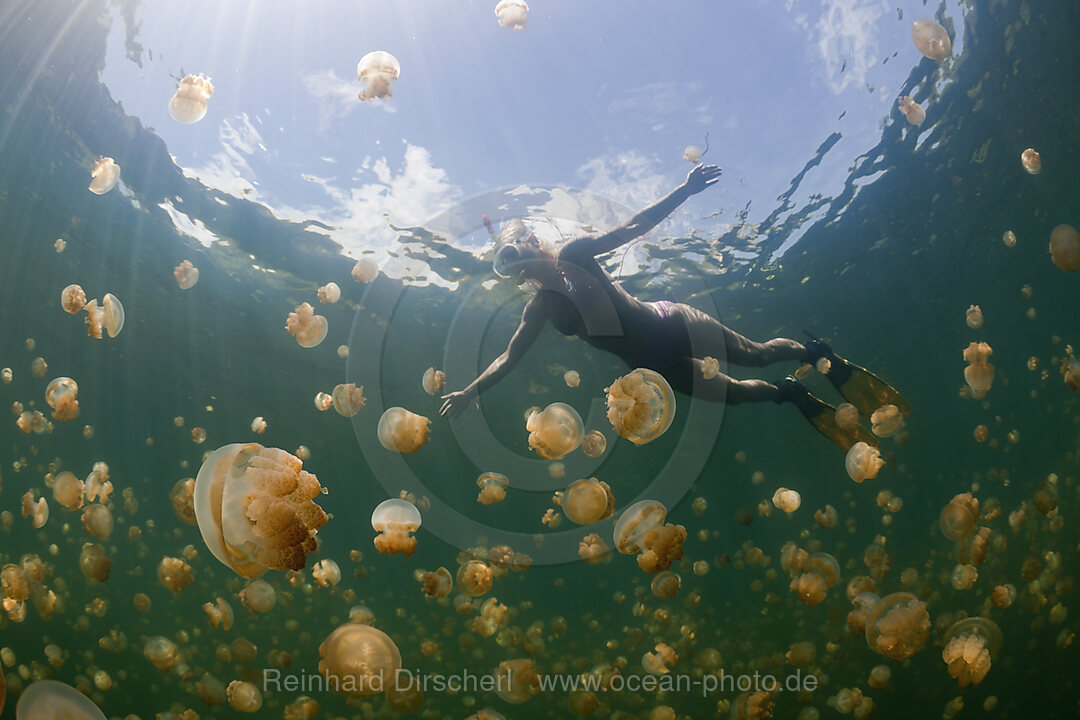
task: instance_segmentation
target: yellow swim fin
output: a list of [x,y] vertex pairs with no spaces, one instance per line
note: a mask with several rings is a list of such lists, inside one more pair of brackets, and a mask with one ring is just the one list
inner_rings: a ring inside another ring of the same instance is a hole
[[894,404],[905,418],[912,412],[912,406],[897,390],[873,373],[839,356],[824,342],[807,333],[811,338],[811,342],[807,344],[807,350],[812,362],[821,357],[827,358],[832,365],[826,376],[832,384],[848,402],[855,406],[863,417],[869,418],[871,414],[883,405]]
[[836,408],[815,396],[794,378],[789,377],[778,384],[779,390],[776,403],[792,402],[819,433],[829,439],[832,443],[845,451],[858,442],[863,442],[876,447],[879,441],[873,434],[861,425],[857,425],[850,430],[845,430],[838,425],[835,414]]

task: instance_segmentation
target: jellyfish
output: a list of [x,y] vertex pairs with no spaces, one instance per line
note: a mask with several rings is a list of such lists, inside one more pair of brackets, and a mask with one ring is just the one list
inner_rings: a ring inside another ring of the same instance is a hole
[[946,632],[942,657],[948,668],[949,675],[957,679],[959,687],[964,688],[970,684],[979,685],[990,669],[992,661],[999,651],[1002,643],[1002,634],[996,623],[986,617],[968,617],[953,624]]
[[930,621],[925,604],[909,593],[899,592],[883,597],[873,605],[869,612],[866,623],[866,636],[869,647],[874,651],[897,660],[902,660],[912,656],[926,642],[929,633]]
[[333,630],[319,647],[319,670],[333,687],[343,694],[352,697],[370,697],[384,692],[396,678],[401,666],[401,657],[397,646],[387,634],[369,625],[346,623]]
[[[364,407],[366,401],[363,395],[363,386],[358,387],[353,383],[335,385],[330,399],[335,410],[344,417],[351,417]],[[326,394],[321,392],[316,398],[316,406],[321,410],[328,409],[329,405],[323,406],[326,401],[320,397]]]
[[530,446],[542,458],[556,460],[560,459],[577,448],[580,444],[584,429],[580,415],[570,405],[557,402],[551,404],[541,411],[534,411],[527,417],[526,428],[530,434],[528,440]]
[[379,270],[375,262],[369,258],[361,258],[353,267],[351,274],[355,281],[360,284],[366,284],[371,282],[378,276]]
[[884,438],[894,435],[904,426],[903,416],[897,406],[892,404],[887,404],[880,407],[872,413],[870,419],[872,427],[872,431],[876,436]]
[[907,120],[909,124],[917,126],[924,122],[926,115],[925,111],[912,97],[905,96],[898,99],[898,107]]
[[157,575],[160,583],[178,596],[194,579],[190,565],[181,558],[173,557],[164,557],[157,567]]
[[639,368],[613,382],[609,388],[604,388],[607,393],[608,419],[619,434],[639,445],[647,443],[663,434],[671,424],[675,411],[675,399],[670,386],[661,375],[652,370]]
[[1041,171],[1041,156],[1034,148],[1026,148],[1021,155],[1021,162],[1025,171],[1032,175],[1038,175]]
[[655,576],[650,586],[651,591],[656,598],[669,599],[675,597],[678,593],[681,587],[681,578],[678,574],[671,571],[663,571]]
[[816,648],[813,642],[806,641],[802,641],[791,644],[785,656],[787,663],[794,667],[809,667],[815,662],[816,656]]
[[971,588],[977,579],[978,575],[978,570],[974,565],[968,564],[957,564],[954,568],[950,580],[954,589],[959,590],[966,590]]
[[615,499],[608,484],[600,481],[595,478],[588,478],[575,481],[564,491],[560,495],[561,506],[568,519],[577,524],[582,525],[590,524],[611,516],[614,512]]
[[974,397],[981,398],[985,396],[992,384],[995,372],[994,367],[986,360],[993,352],[992,348],[986,342],[971,342],[963,352],[963,359],[969,363],[968,367],[964,370],[965,379]]
[[692,164],[699,164],[701,161],[702,153],[700,149],[695,146],[691,145],[685,148],[682,157],[683,160]]
[[54,500],[69,510],[78,510],[82,508],[84,501],[85,483],[70,472],[64,470],[54,478],[53,485]]
[[361,102],[377,98],[387,98],[393,95],[392,83],[400,77],[400,64],[394,56],[384,51],[372,51],[363,56],[359,62],[357,68],[358,80],[365,85],[358,95]]
[[1044,515],[1048,515],[1058,507],[1058,492],[1056,486],[1052,483],[1046,481],[1042,481],[1037,488],[1033,498],[1033,502],[1037,510]]
[[85,543],[80,552],[78,563],[80,571],[86,578],[105,583],[109,576],[111,567],[111,561],[103,547],[94,543]]
[[[105,720],[106,717],[90,698],[69,685],[53,680],[37,680],[23,690],[15,707],[15,716],[17,720],[26,720],[62,718],[66,720]],[[0,702],[4,696],[0,694]]]
[[177,659],[177,646],[170,640],[162,636],[158,635],[149,637],[144,644],[143,653],[146,658],[160,671],[165,671],[171,669],[174,665]]
[[316,347],[325,339],[328,329],[328,323],[324,316],[314,314],[314,309],[310,304],[305,302],[300,305],[292,312],[288,314],[286,322],[286,329],[289,335],[294,336],[301,347],[308,348]]
[[217,629],[219,628],[226,631],[231,630],[235,617],[231,605],[221,597],[217,597],[215,602],[210,602],[204,603],[202,607],[208,616],[208,621],[211,627]]
[[113,486],[109,479],[109,467],[103,462],[96,462],[93,467],[85,482],[86,492],[86,500],[89,502],[96,502],[107,503],[113,491]]
[[257,712],[262,706],[262,695],[257,686],[249,682],[234,680],[229,683],[226,690],[229,706],[240,712],[249,713]]
[[478,503],[485,505],[495,504],[502,501],[506,496],[506,489],[508,486],[508,478],[498,473],[491,472],[487,472],[480,475],[477,480],[477,484],[480,489],[477,499]]
[[796,491],[781,487],[775,491],[772,500],[773,505],[784,512],[790,514],[796,511],[801,506],[801,495]]
[[23,495],[21,511],[24,518],[31,518],[31,523],[33,528],[38,529],[42,528],[47,523],[49,516],[49,507],[47,501],[44,497],[40,497],[35,501],[32,493],[28,491]]
[[[314,404],[319,411],[324,412],[330,409],[333,405],[333,399],[330,394],[323,392],[318,392],[314,398]],[[361,398],[362,396],[362,388],[361,390]]]
[[174,268],[173,274],[178,286],[182,290],[187,290],[193,287],[197,282],[199,278],[199,270],[188,260],[184,260]]
[[966,323],[969,328],[974,329],[978,329],[982,327],[983,323],[983,315],[979,306],[977,305],[970,305],[966,312]]
[[951,42],[948,34],[943,26],[931,19],[919,19],[914,22],[912,29],[912,38],[915,45],[924,56],[933,60],[943,60],[951,51]]
[[276,603],[276,592],[270,584],[263,580],[256,579],[238,593],[242,604],[251,614],[260,614],[269,612]]
[[597,457],[602,456],[606,448],[606,439],[602,432],[598,430],[594,430],[585,434],[581,442],[581,448],[585,455],[589,457]]
[[86,296],[84,290],[78,284],[72,284],[67,286],[62,290],[61,297],[61,306],[69,314],[76,314],[86,306]]
[[305,568],[306,554],[316,550],[315,534],[328,521],[328,516],[313,500],[324,490],[314,475],[302,469],[302,461],[284,450],[264,447],[255,443],[225,445],[209,454],[201,467],[195,482],[195,515],[204,542],[217,559],[243,577],[252,578],[259,576],[267,569],[298,570]]
[[65,421],[77,418],[79,413],[79,404],[77,399],[78,387],[75,381],[66,377],[58,377],[50,382],[46,389],[45,396],[47,404],[53,409],[52,417],[59,421]]
[[313,578],[318,586],[324,588],[336,586],[341,581],[341,570],[337,563],[332,559],[324,558],[316,563],[312,570]]
[[642,500],[624,510],[614,525],[613,539],[617,550],[623,554],[639,553],[637,560],[639,567],[646,572],[653,574],[668,569],[673,561],[681,559],[683,552],[682,543],[688,538],[684,526],[663,523],[666,518],[666,510],[662,504],[653,500]]
[[405,500],[394,498],[383,501],[372,511],[371,522],[372,527],[378,534],[374,539],[374,546],[380,554],[391,554],[402,553],[407,557],[411,556],[416,549],[417,539],[411,535],[421,526],[420,512],[414,504]]
[[1060,372],[1063,377],[1065,383],[1074,391],[1080,388],[1080,360],[1074,354],[1071,346],[1066,348],[1066,356],[1062,361]]
[[529,8],[525,0],[500,0],[495,8],[495,13],[498,18],[499,25],[512,30],[523,30],[527,24]]
[[827,590],[837,583],[840,571],[838,563],[834,557],[826,553],[815,553],[804,558],[800,562],[788,563],[788,567],[792,577],[789,587],[797,596],[799,600],[809,607],[815,606],[825,599]]
[[341,294],[340,288],[335,282],[330,282],[323,286],[317,288],[317,298],[321,304],[333,304],[339,301]]
[[171,117],[178,122],[185,124],[194,124],[203,118],[207,111],[207,101],[212,95],[214,89],[210,79],[201,74],[197,75],[188,74],[181,79],[177,90],[170,100],[168,110]]
[[422,379],[422,386],[425,392],[430,395],[434,395],[439,392],[445,387],[446,381],[446,377],[444,372],[433,367],[429,367],[424,373]]
[[1080,234],[1072,225],[1062,224],[1055,227],[1051,234],[1049,249],[1054,264],[1062,270],[1068,272],[1075,272],[1080,266]]
[[702,375],[705,380],[710,380],[716,377],[719,373],[719,361],[715,358],[707,356],[702,361],[700,367]]
[[845,462],[845,467],[850,478],[858,484],[865,480],[875,478],[884,463],[877,448],[864,442],[857,442],[848,451]]
[[569,370],[564,373],[563,379],[566,385],[571,388],[577,388],[580,384],[580,374],[574,370]]
[[642,666],[645,671],[651,675],[660,675],[670,673],[670,667],[677,663],[678,656],[672,648],[664,643],[658,643],[654,648],[654,652],[649,652],[645,653],[642,659]]
[[107,539],[113,530],[114,524],[111,510],[105,505],[94,503],[84,507],[81,519],[84,530],[98,539]]
[[13,370],[9,367],[4,367],[0,372],[0,380],[5,384],[10,384],[13,380]]
[[255,417],[251,424],[251,431],[260,435],[264,433],[268,426],[268,424],[262,416]]
[[86,321],[87,325],[87,334],[96,339],[101,339],[103,334],[105,316],[103,308],[98,304],[96,299],[90,299],[83,308],[87,313]]
[[101,157],[93,166],[91,173],[92,180],[88,189],[93,193],[99,195],[103,195],[113,189],[119,180],[120,174],[120,167],[115,163],[111,157]]
[[377,433],[380,444],[388,450],[409,454],[417,452],[429,439],[429,418],[419,415],[400,407],[391,407],[386,410],[381,417],[378,424]]
[[459,589],[465,596],[474,597],[485,594],[491,590],[494,575],[490,566],[483,561],[473,559],[460,566],[457,572],[456,580]]
[[444,567],[440,567],[435,571],[423,573],[420,578],[422,585],[423,592],[430,597],[440,598],[447,597],[450,593],[453,587],[453,579],[448,570]]
[[521,658],[501,662],[495,672],[496,680],[496,691],[500,698],[511,704],[521,704],[528,700],[540,690],[539,676],[534,667],[534,662],[530,659]]

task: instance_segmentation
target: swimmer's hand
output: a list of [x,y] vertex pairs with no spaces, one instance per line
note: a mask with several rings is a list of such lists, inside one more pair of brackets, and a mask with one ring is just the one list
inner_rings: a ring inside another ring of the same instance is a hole
[[690,171],[683,186],[692,194],[698,193],[718,181],[722,172],[721,167],[711,164],[709,165],[697,165]]
[[477,396],[475,390],[466,390],[453,392],[441,397],[445,401],[440,410],[440,416],[451,418],[455,418],[468,407]]

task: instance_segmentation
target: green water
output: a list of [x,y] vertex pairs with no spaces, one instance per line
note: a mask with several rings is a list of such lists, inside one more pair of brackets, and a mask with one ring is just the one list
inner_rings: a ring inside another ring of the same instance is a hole
[[[382,275],[372,286],[355,285],[336,245],[234,197],[223,204],[173,165],[161,140],[122,111],[97,79],[96,54],[105,44],[99,5],[34,7],[4,40],[0,130],[0,297],[0,366],[13,368],[14,382],[0,386],[0,401],[43,410],[48,379],[66,374],[79,381],[80,416],[42,435],[20,433],[12,415],[0,431],[0,507],[15,517],[0,533],[0,562],[17,563],[28,552],[42,557],[60,606],[47,622],[32,606],[21,624],[0,615],[0,645],[14,650],[4,717],[13,717],[20,670],[79,686],[97,669],[110,673],[115,687],[93,695],[108,717],[150,717],[191,708],[201,716],[241,716],[227,707],[207,707],[193,692],[201,675],[260,683],[272,650],[289,652],[292,672],[317,673],[320,642],[361,603],[399,647],[404,667],[426,674],[490,673],[501,661],[528,656],[520,638],[529,630],[544,640],[527,646],[540,673],[577,675],[605,663],[640,677],[642,654],[664,641],[680,656],[672,671],[699,680],[707,672],[791,674],[782,657],[793,641],[814,642],[821,688],[811,695],[775,694],[775,717],[794,717],[806,706],[837,717],[827,698],[855,686],[874,700],[877,717],[937,716],[954,696],[963,697],[962,717],[1068,717],[1077,715],[1076,648],[1062,637],[1076,629],[1078,403],[1058,372],[1067,344],[1080,342],[1076,278],[1051,264],[1046,243],[1054,225],[1080,223],[1076,86],[1078,7],[1074,2],[1033,3],[1026,23],[1016,2],[970,3],[965,53],[952,84],[933,100],[934,145],[890,124],[853,170],[848,190],[817,209],[763,222],[756,247],[730,234],[712,243],[754,258],[717,267],[684,259],[712,247],[703,238],[681,238],[682,253],[657,254],[662,270],[623,277],[626,288],[644,300],[679,299],[718,310],[722,320],[756,340],[811,331],[900,388],[914,406],[903,442],[882,441],[887,464],[876,479],[853,485],[843,471],[843,454],[814,433],[791,407],[741,406],[725,410],[719,434],[690,453],[704,465],[667,520],[686,526],[681,592],[672,600],[655,599],[632,557],[617,555],[607,564],[566,563],[533,540],[551,493],[510,492],[505,502],[485,508],[475,503],[477,468],[418,381],[426,367],[443,363],[453,323],[484,323],[478,355],[486,361],[503,349],[525,300],[510,288],[470,296],[490,275],[485,264],[420,230],[402,233],[401,254],[443,252],[431,270],[461,283],[457,290],[408,286]],[[271,571],[279,604],[267,615],[249,615],[235,596],[245,583],[208,553],[196,528],[175,518],[167,496],[175,481],[196,475],[205,450],[255,440],[267,446],[312,451],[306,466],[330,492],[318,500],[331,516],[308,563],[330,557],[342,567],[342,582],[330,590]],[[453,604],[425,599],[413,570],[456,567],[459,551],[486,541],[482,531],[460,548],[421,528],[414,556],[378,556],[372,545],[370,510],[392,493],[384,485],[423,494],[449,510],[496,531],[521,533],[534,567],[497,577],[491,594],[512,610],[499,635],[471,634]],[[484,416],[498,442],[526,456],[522,413],[530,406],[567,401],[584,414],[626,366],[550,330],[510,378],[484,396]],[[909,590],[926,602],[932,625],[926,645],[907,662],[883,658],[847,630],[847,581],[866,572],[863,550],[882,534],[891,568],[877,584],[880,594]],[[77,515],[55,504],[45,474],[62,467],[84,478],[97,460],[108,463],[114,485],[110,579],[100,584],[85,579],[76,565],[85,534]],[[966,490],[1001,503],[989,551],[973,589],[953,590],[954,547],[938,530],[938,513],[951,497]],[[615,447],[597,475],[612,486],[621,509],[663,470],[688,428],[689,399],[680,396],[677,420],[664,438],[638,449],[599,424]],[[961,691],[940,657],[948,625],[965,614],[991,616],[1005,639],[986,681]],[[567,693],[553,690],[513,706],[489,692],[428,693],[417,717],[464,718],[487,706],[512,719],[571,716]],[[432,418],[431,442],[396,471],[375,472],[377,407],[399,404]],[[716,706],[739,693],[703,693],[602,692],[596,717],[645,718],[659,704],[693,719],[728,715]],[[779,563],[780,547],[788,541],[836,556],[842,575],[823,603],[809,608],[798,602]],[[111,291],[125,302],[128,323],[116,339],[90,340],[82,320],[58,308],[60,289],[76,281],[94,298]],[[302,350],[283,330],[285,315],[331,278],[343,288],[342,303],[318,306],[331,331],[318,350]],[[85,191],[87,170],[101,147],[124,148],[123,180],[145,207],[136,208],[116,191],[100,198]],[[962,351],[973,339],[991,343],[997,376],[985,402],[964,396]],[[202,250],[147,206],[179,195],[184,209],[228,241]],[[370,404],[353,421],[314,409],[312,396],[351,379],[364,386]],[[334,692],[308,692],[321,706],[318,717],[392,716],[380,697],[352,706]],[[155,634],[177,641],[190,674],[156,670],[141,654],[145,638]],[[161,557],[182,555],[191,546],[194,583],[174,596],[155,577]],[[800,491],[803,506],[794,516],[758,517],[757,505],[781,485]],[[364,335],[376,295],[397,297],[383,346]],[[1051,473],[1057,476],[1059,530],[1030,501]],[[225,596],[238,615],[231,631],[209,628],[201,604]],[[38,531],[19,512],[27,490],[50,500],[51,519]],[[242,635],[259,647],[255,661],[243,667],[215,652]],[[61,49],[46,56],[55,28],[67,20],[91,50]],[[1031,588],[1021,566],[1060,553],[1060,568]],[[170,271],[189,257],[202,271],[196,288],[180,293]],[[279,717],[301,692],[266,692],[260,717]],[[1015,584],[1017,601],[1007,609],[988,607],[994,586]],[[887,526],[875,498],[885,488],[904,500]],[[1026,146],[1042,151],[1043,173],[1025,174],[1018,159]],[[828,503],[839,511],[839,528],[818,529],[811,514]],[[866,676],[880,662],[893,670],[887,688],[870,690]],[[113,629],[126,634],[127,648],[110,653],[97,645]],[[963,322],[968,305],[979,304],[987,321],[975,332]],[[811,388],[831,403],[841,400],[822,377],[810,377]],[[746,565],[748,543],[772,559],[767,568]],[[49,666],[42,648],[53,642],[65,652],[63,666]],[[1028,523],[1014,532],[1007,516],[1026,501]],[[797,229],[800,242],[774,263],[769,256]],[[792,367],[732,372],[775,380]],[[582,386],[568,390],[561,381],[567,367],[581,372]],[[29,363],[39,355],[49,363],[45,378],[32,378]],[[734,522],[740,507],[754,511],[752,526]],[[145,614],[132,606],[139,591],[153,602]],[[249,430],[255,415],[270,423],[261,437]],[[990,441],[976,444],[972,430],[986,424]],[[912,70],[911,85],[930,72],[925,62]],[[906,567],[919,573],[912,586],[900,583]],[[1050,619],[1058,603],[1069,611],[1061,623]],[[206,443],[192,443],[193,427],[205,428]],[[1010,249],[1000,239],[1011,228],[1019,241]],[[703,515],[690,510],[698,496],[708,501]],[[100,617],[88,607],[98,598],[108,607]],[[437,655],[422,654],[424,641],[438,643]],[[855,194],[859,178],[882,174]],[[718,649],[720,665],[701,660]],[[125,488],[138,504],[123,508]]]

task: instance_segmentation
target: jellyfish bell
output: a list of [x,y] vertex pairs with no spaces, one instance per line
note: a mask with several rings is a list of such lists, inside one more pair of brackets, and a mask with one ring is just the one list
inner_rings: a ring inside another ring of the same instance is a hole
[[119,180],[120,174],[120,167],[115,163],[111,157],[102,157],[92,166],[91,173],[92,180],[88,188],[93,193],[99,195],[103,195],[113,189]]
[[351,417],[364,407],[366,401],[363,395],[363,386],[357,386],[353,383],[335,385],[331,396],[321,393],[315,397],[316,406],[321,410],[329,409],[331,404],[338,413],[345,417]]
[[401,407],[391,407],[384,412],[379,421],[377,429],[377,434],[380,444],[388,450],[409,454],[417,452],[429,439],[429,418],[419,415]]
[[372,282],[378,275],[379,269],[376,263],[372,259],[364,257],[358,260],[351,271],[351,275],[358,284],[366,284]]
[[330,282],[325,285],[317,288],[317,296],[321,304],[333,304],[339,301],[341,294],[340,288],[335,282]]
[[81,509],[84,503],[85,483],[70,472],[62,471],[54,478],[53,489],[54,499],[63,506],[72,511]]
[[835,418],[838,426],[845,431],[850,431],[855,429],[859,421],[859,414],[858,410],[853,404],[845,402],[837,406],[835,413]]
[[241,604],[251,613],[258,614],[269,612],[276,603],[276,592],[272,586],[264,580],[256,579],[239,592]]
[[110,338],[114,338],[122,331],[125,321],[125,314],[123,306],[118,298],[107,292],[102,300],[102,306],[104,314],[103,321],[104,327]]
[[70,284],[63,289],[61,295],[61,307],[69,314],[76,314],[85,307],[87,301],[84,290],[77,284]]
[[981,683],[990,669],[992,661],[1000,650],[1002,643],[1002,634],[996,623],[986,617],[968,617],[953,624],[946,632],[942,657],[948,668],[949,675],[957,679],[960,688]]
[[175,267],[173,273],[178,286],[182,290],[187,290],[193,287],[197,282],[199,278],[199,269],[195,267],[189,260],[183,260],[180,264]]
[[456,580],[459,590],[468,597],[476,597],[485,594],[490,591],[493,583],[494,573],[491,567],[483,561],[474,559],[463,564],[457,569]]
[[1034,148],[1026,148],[1021,155],[1021,162],[1025,171],[1032,175],[1038,175],[1041,171],[1041,156]]
[[898,107],[907,120],[909,124],[917,126],[924,122],[926,115],[925,111],[912,97],[905,96],[898,99]]
[[983,315],[981,309],[978,305],[970,305],[966,312],[965,319],[969,328],[974,329],[978,329],[982,327],[983,323]]
[[929,635],[930,621],[925,604],[910,593],[900,592],[884,596],[870,609],[866,624],[866,637],[869,647],[874,651],[897,660],[902,660],[912,656],[924,645]]
[[875,478],[884,463],[877,448],[864,442],[857,442],[849,449],[845,461],[845,467],[850,478],[858,484],[865,480]]
[[171,117],[178,122],[185,124],[194,124],[205,117],[207,110],[207,101],[212,95],[214,89],[210,79],[201,74],[197,75],[188,74],[181,79],[177,90],[170,100],[168,110]]
[[563,374],[564,383],[571,388],[577,388],[580,384],[580,375],[578,371],[574,370],[568,370]]
[[371,521],[372,528],[379,534],[374,538],[374,546],[380,554],[391,554],[402,553],[407,557],[411,556],[416,549],[417,539],[411,535],[421,526],[421,514],[413,503],[397,498],[382,501],[372,512]]
[[983,398],[991,388],[995,373],[994,366],[986,360],[993,352],[991,346],[984,342],[971,342],[963,352],[963,359],[969,363],[964,372],[964,377],[974,398]]
[[322,343],[328,333],[328,323],[324,316],[314,314],[314,308],[306,302],[296,307],[294,311],[289,313],[286,320],[286,329],[289,335],[294,336],[301,347],[312,348]]
[[372,51],[363,56],[357,65],[357,75],[359,82],[366,84],[357,96],[361,101],[365,101],[377,98],[387,98],[393,95],[392,83],[400,77],[400,64],[394,56],[385,51]]
[[557,402],[549,405],[543,410],[531,412],[526,421],[526,428],[530,434],[528,440],[530,447],[543,459],[558,460],[574,450],[580,445],[584,430],[582,419],[575,409],[565,403]]
[[87,696],[67,684],[52,680],[37,680],[23,690],[15,707],[15,720],[45,720],[49,719],[66,720],[105,720],[106,716],[102,712]]
[[931,19],[919,19],[914,22],[912,29],[912,38],[915,45],[924,56],[933,60],[943,60],[951,51],[951,41],[947,32],[943,26]]
[[639,368],[618,379],[605,389],[607,396],[608,418],[619,435],[639,445],[646,444],[663,434],[670,426],[675,414],[675,399],[671,387],[663,376],[650,369]]
[[51,381],[46,389],[45,396],[46,402],[53,410],[52,417],[59,421],[65,421],[77,418],[79,413],[78,392],[78,385],[73,379],[66,377],[58,377]]
[[903,416],[898,407],[892,404],[887,404],[880,407],[871,414],[870,421],[874,435],[884,438],[893,436],[903,428],[904,424]]
[[495,13],[498,18],[499,25],[512,30],[523,30],[526,26],[528,19],[528,14],[529,8],[525,0],[500,0],[495,7]]
[[1074,272],[1080,269],[1080,234],[1072,225],[1062,224],[1055,227],[1051,233],[1049,249],[1054,264],[1060,269],[1066,272]]
[[224,446],[208,455],[197,476],[194,491],[196,520],[205,543],[216,558],[243,577],[255,578],[268,569],[299,570],[305,567],[307,554],[316,550],[315,533],[328,521],[328,515],[313,501],[323,490],[314,474],[302,470],[302,461],[284,450],[264,447],[256,443],[237,443]]
[[506,496],[506,490],[509,482],[506,476],[498,473],[490,472],[485,472],[478,477],[477,484],[480,489],[477,500],[480,504],[486,505],[495,504],[502,501]]
[[589,457],[598,457],[604,454],[606,447],[606,438],[600,430],[591,430],[582,438],[581,447],[584,454]]
[[600,481],[595,478],[588,478],[575,481],[561,494],[561,503],[564,514],[573,522],[580,525],[586,525],[596,522],[610,516],[614,513],[614,497],[608,484]]
[[319,670],[335,689],[347,696],[360,698],[373,696],[382,693],[394,683],[401,666],[401,656],[396,644],[386,633],[367,624],[346,623],[333,630],[319,646]]
[[957,541],[965,539],[974,531],[979,515],[979,502],[971,493],[961,493],[953,497],[943,508],[939,517],[939,526],[943,535],[950,540]]
[[434,395],[439,392],[445,387],[446,381],[446,377],[444,372],[433,367],[429,367],[424,373],[422,379],[422,386],[425,392],[430,395]]

